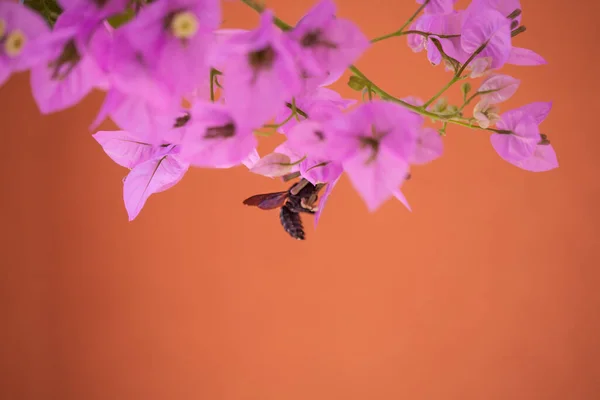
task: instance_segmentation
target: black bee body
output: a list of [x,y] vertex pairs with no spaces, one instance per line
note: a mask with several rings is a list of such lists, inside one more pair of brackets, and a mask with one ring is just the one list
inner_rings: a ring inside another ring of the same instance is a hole
[[284,192],[280,192],[256,195],[245,200],[243,204],[255,206],[266,210],[280,207],[280,222],[286,232],[294,239],[301,240],[305,240],[305,233],[300,213],[314,214],[316,209],[315,205],[318,198],[318,193],[324,185],[322,184],[314,185],[303,179]]

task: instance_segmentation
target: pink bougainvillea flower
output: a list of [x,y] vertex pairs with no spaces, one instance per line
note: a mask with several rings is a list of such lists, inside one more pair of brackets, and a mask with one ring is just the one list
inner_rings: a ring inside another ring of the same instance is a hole
[[443,142],[439,133],[434,128],[424,128],[419,131],[417,136],[415,149],[410,159],[410,163],[419,165],[428,163],[440,157],[443,152]]
[[126,131],[101,131],[93,135],[109,157],[118,164],[131,170],[124,180],[124,199],[130,222],[135,219],[143,207],[150,195],[167,190],[181,180],[189,166],[178,155],[179,147],[171,144],[165,144],[157,146],[144,142],[144,138]]
[[221,23],[219,0],[161,0],[145,6],[131,22],[116,30],[110,52],[106,57],[110,59],[111,84],[124,94],[133,95],[143,98],[157,108],[178,108],[181,97],[191,94],[199,83],[209,75],[208,53],[213,41],[213,31]]
[[[84,26],[73,26],[61,22],[62,18],[69,19],[71,15],[65,12],[58,19],[54,29],[44,40],[44,45],[48,53],[46,62],[34,66],[31,71],[31,81],[33,96],[41,112],[46,114],[72,107],[84,98],[93,88],[107,88],[107,76],[87,50],[85,43],[91,40],[90,35],[101,35],[104,28],[101,24],[97,25],[98,29],[91,31]],[[84,29],[86,35],[81,35]]]
[[[521,157],[522,152],[517,152],[517,158],[511,153],[505,157],[500,154],[502,158],[519,168],[533,172],[545,172],[556,168],[559,166],[556,153],[546,135],[540,134],[537,141],[533,147],[529,142],[528,149],[534,147],[533,151],[528,157]],[[512,111],[513,115],[511,119],[515,120],[520,117],[527,118],[531,118],[537,126],[545,120],[549,113],[552,107],[552,102],[535,102],[523,106]],[[525,154],[529,154],[528,150]]]
[[[455,2],[458,0],[430,0],[425,7],[425,12],[429,14],[447,14],[453,11]],[[424,4],[426,0],[415,0],[419,4]]]
[[181,154],[183,158],[189,161],[191,165],[199,167],[228,168],[239,165],[251,156],[257,145],[257,141],[251,128],[247,127],[236,119],[225,105],[199,102],[190,110],[190,120],[184,128]]
[[[345,99],[336,91],[326,88],[319,87],[313,91],[295,99],[295,106],[304,113],[312,120],[317,121],[324,121],[339,115],[346,109],[357,102],[353,99]],[[276,124],[283,124],[277,130],[284,134],[294,127],[300,120],[305,118],[301,115],[297,115],[298,119],[294,117],[290,118],[293,113],[293,105],[289,103],[281,107],[281,111],[277,115],[275,119]]]
[[496,69],[502,67],[508,59],[511,51],[511,21],[498,11],[490,8],[478,8],[470,11],[465,17],[461,34],[461,45],[463,50],[470,55],[478,53],[475,58],[491,57],[491,68]]
[[532,156],[536,147],[541,140],[538,123],[533,113],[527,108],[521,108],[504,112],[495,126],[500,130],[506,131],[512,133],[496,133],[492,134],[490,139],[493,147],[500,156],[505,160],[512,163],[524,160]]
[[478,90],[481,99],[486,101],[490,104],[500,103],[512,97],[517,90],[521,81],[508,75],[496,74],[490,76],[484,80]]
[[336,6],[332,0],[321,0],[307,13],[287,35],[295,45],[297,59],[306,85],[306,89],[310,91],[322,84],[332,76],[336,76],[354,62],[366,51],[370,44],[368,39],[352,21],[336,17]]
[[189,164],[181,159],[178,154],[179,147],[173,145],[160,149],[153,157],[148,160],[136,165],[127,176],[124,181],[124,201],[129,217],[129,221],[134,220],[142,209],[150,195],[165,191],[178,183],[183,177],[189,168]]
[[234,117],[251,128],[257,128],[270,119],[279,111],[284,102],[288,101],[299,92],[300,88],[299,76],[292,55],[284,42],[283,34],[273,24],[273,12],[266,11],[261,14],[259,27],[255,30],[233,35],[223,41],[212,61],[224,65],[224,76],[222,82],[227,103]]
[[41,16],[24,5],[5,1],[0,2],[0,86],[8,79],[12,72],[22,71],[30,68],[40,63],[44,59],[41,58],[40,49],[36,47],[36,42],[41,37],[49,33],[50,29],[44,20]]
[[374,211],[386,201],[393,196],[406,203],[398,187],[404,182],[409,170],[409,162],[415,150],[418,134],[422,121],[420,117],[400,106],[390,102],[376,100],[363,104],[347,114],[345,119],[336,121],[335,133],[331,136],[329,154],[333,161],[341,162],[353,185],[365,201],[369,210]]

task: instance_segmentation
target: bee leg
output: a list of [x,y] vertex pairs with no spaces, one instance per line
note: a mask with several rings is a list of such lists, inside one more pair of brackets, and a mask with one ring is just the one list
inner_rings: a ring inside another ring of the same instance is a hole
[[309,181],[303,178],[296,184],[291,188],[290,193],[295,196],[296,195],[309,183]]

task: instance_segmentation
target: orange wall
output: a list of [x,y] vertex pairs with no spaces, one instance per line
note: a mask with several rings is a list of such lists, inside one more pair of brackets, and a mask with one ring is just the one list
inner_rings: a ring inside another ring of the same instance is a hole
[[[112,162],[86,131],[103,98],[94,94],[73,109],[42,118],[31,98],[27,74],[16,75],[0,89],[3,146],[0,257],[0,398],[82,400],[132,399],[293,400],[319,399],[502,400],[592,400],[600,397],[599,304],[600,230],[598,153],[600,138],[594,118],[598,111],[597,30],[598,1],[575,2],[522,0],[527,33],[518,37],[519,46],[533,48],[549,60],[547,67],[504,69],[523,80],[520,89],[503,110],[534,101],[554,100],[554,109],[542,127],[555,146],[561,166],[553,172],[536,174],[518,170],[496,156],[485,133],[449,127],[444,158],[415,170],[404,190],[415,211],[411,214],[395,201],[370,214],[345,177],[334,191],[316,233],[309,224],[307,242],[292,241],[279,227],[277,214],[244,207],[240,202],[251,194],[283,188],[279,181],[249,174],[242,168],[227,171],[192,170],[177,187],[151,198],[136,222],[128,223],[122,200],[123,169]],[[371,49],[357,65],[393,94],[430,97],[450,76],[428,65],[424,54],[412,54],[403,39],[391,39]],[[417,5],[408,0],[341,0],[339,14],[357,21],[370,38],[398,28]],[[257,16],[237,2],[225,3],[226,26],[252,27]],[[312,1],[269,0],[269,4],[289,23],[300,17]],[[341,83],[336,87],[349,97],[355,95]]]

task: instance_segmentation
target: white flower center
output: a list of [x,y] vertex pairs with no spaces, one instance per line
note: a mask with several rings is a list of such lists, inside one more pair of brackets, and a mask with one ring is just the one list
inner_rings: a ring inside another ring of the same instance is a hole
[[8,34],[5,40],[4,45],[4,49],[6,54],[10,57],[15,57],[19,55],[22,51],[25,45],[26,41],[26,37],[22,31],[18,30],[14,30]]
[[188,11],[184,11],[176,14],[173,18],[171,24],[171,28],[172,34],[176,37],[180,39],[188,39],[194,36],[198,30],[199,24],[197,17],[192,13]]

